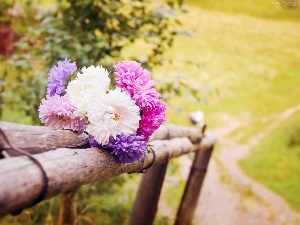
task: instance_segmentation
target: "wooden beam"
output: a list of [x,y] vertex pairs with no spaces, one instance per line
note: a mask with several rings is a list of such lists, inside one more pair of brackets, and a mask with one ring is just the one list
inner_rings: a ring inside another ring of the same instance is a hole
[[[8,122],[0,121],[0,127],[3,131],[11,143],[16,147],[26,151],[32,154],[36,154],[59,148],[68,148],[79,147],[84,145],[88,143],[88,135],[85,133],[80,134],[67,130],[57,130],[42,126],[36,126],[26,125]],[[11,150],[9,145],[5,142],[4,138],[0,134],[0,149],[6,150],[11,156],[17,156],[21,154]]]
[[[175,221],[175,225],[191,225],[192,221],[197,204],[198,200],[201,190],[208,165],[214,145],[205,145],[199,150],[201,151],[197,151],[191,168],[190,172],[180,204]],[[208,141],[204,137],[204,141]],[[209,137],[212,138],[214,137]]]
[[134,203],[132,208],[129,225],[152,225],[154,220],[158,205],[159,198],[160,194],[167,168],[168,161],[162,164],[155,165],[148,170],[142,177]]
[[[0,121],[0,127],[4,132],[11,143],[13,143],[16,147],[26,151],[32,154],[36,154],[59,148],[76,148],[86,145],[88,142],[88,134],[84,133],[80,134],[67,130],[57,130],[42,126],[37,126],[25,125],[8,122]],[[167,140],[176,137],[188,137],[192,143],[198,143],[202,139],[202,135],[197,128],[195,128],[180,126],[170,124],[166,124],[161,126],[150,138],[150,141],[157,140]],[[19,154],[10,149],[10,147],[0,135],[0,149],[6,150],[10,156],[17,156],[21,154]]]
[[199,129],[194,127],[188,127],[170,124],[165,124],[161,126],[160,126],[158,130],[156,130],[150,138],[150,141],[155,140],[168,140],[172,138],[179,137],[188,137],[192,143],[199,143],[203,137],[203,135],[200,131],[199,133]]
[[75,221],[75,213],[74,200],[76,193],[77,190],[73,191],[71,191],[66,193],[62,193],[61,196],[61,201],[59,215],[58,224],[61,225],[73,225]]
[[[138,172],[150,165],[154,157],[152,152],[147,152],[141,160],[135,163],[122,165],[109,153],[103,150],[97,148],[79,149],[73,149],[62,148],[35,155],[34,156],[42,165],[48,177],[48,189],[46,193],[46,199],[62,193],[74,190],[85,184],[112,177],[125,173],[132,172]],[[4,215],[22,208],[29,207],[39,194],[43,185],[41,172],[37,166],[25,156],[13,157],[0,160],[0,215]],[[174,138],[170,140],[156,140],[149,143],[154,151],[156,156],[154,164],[159,164],[167,161],[172,158],[195,151],[199,148],[199,144],[192,144],[188,138]],[[203,141],[200,145],[210,145],[213,143]]]

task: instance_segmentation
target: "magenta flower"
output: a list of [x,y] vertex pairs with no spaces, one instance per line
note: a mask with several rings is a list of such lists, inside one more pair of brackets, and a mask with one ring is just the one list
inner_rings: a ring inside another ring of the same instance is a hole
[[156,99],[151,101],[149,106],[143,110],[141,115],[141,119],[139,123],[139,127],[137,131],[137,134],[142,135],[148,140],[155,130],[159,128],[159,127],[166,119],[166,105],[162,102],[160,100]]
[[49,127],[57,129],[70,129],[80,133],[84,131],[86,127],[86,121],[83,119],[74,115],[75,107],[70,104],[69,99],[65,96],[53,95],[55,96],[48,96],[47,99],[42,99],[39,109],[38,108],[39,113],[39,117],[42,123]]
[[77,67],[75,62],[70,62],[70,59],[66,59],[63,61],[58,61],[58,66],[53,66],[51,69],[49,73],[47,89],[47,96],[61,95],[65,94],[65,87],[70,76],[71,75],[77,70]]
[[140,159],[144,154],[146,150],[147,145],[145,140],[143,136],[135,134],[126,135],[122,133],[122,134],[116,136],[115,138],[111,137],[108,144],[102,147],[111,149],[111,154],[116,155],[121,163],[124,164],[128,163],[132,163]]
[[153,99],[159,99],[160,95],[154,88],[155,82],[150,78],[150,74],[148,70],[143,69],[140,63],[133,61],[124,61],[114,65],[115,71],[116,76],[117,74],[116,82],[116,86],[120,88],[129,94],[133,100],[135,100],[137,105],[142,109],[148,106],[149,102]]

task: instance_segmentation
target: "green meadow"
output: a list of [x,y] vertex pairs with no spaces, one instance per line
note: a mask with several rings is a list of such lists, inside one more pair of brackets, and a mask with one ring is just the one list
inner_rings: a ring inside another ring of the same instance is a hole
[[[300,113],[294,115],[289,118],[280,126],[266,138],[256,147],[252,151],[252,153],[247,160],[242,160],[240,164],[242,168],[247,174],[282,196],[290,205],[295,210],[300,211],[300,193],[299,189],[300,181],[299,175],[300,165],[300,137],[299,133],[300,129]],[[296,136],[297,144],[293,145],[289,145],[290,140],[295,134]],[[290,133],[297,131],[297,133]]]
[[[230,0],[221,2],[209,1],[189,1],[189,13],[179,16],[186,29],[190,31],[192,37],[182,36],[177,38],[173,49],[165,56],[173,59],[173,64],[158,68],[154,73],[158,80],[161,77],[171,80],[179,76],[184,76],[186,82],[199,87],[203,96],[204,101],[198,103],[191,98],[173,98],[169,100],[168,122],[188,125],[187,118],[190,112],[197,110],[204,110],[206,122],[209,128],[224,127],[231,121],[240,121],[243,126],[228,136],[238,142],[245,143],[255,134],[265,129],[277,120],[280,113],[287,109],[300,104],[300,3],[294,8],[275,5],[270,1],[248,1],[236,3]],[[300,211],[300,179],[299,175],[300,167],[300,158],[299,145],[291,147],[286,142],[290,135],[284,129],[289,124],[300,124],[300,120],[293,117],[282,120],[281,125],[270,133],[251,153],[249,157],[241,162],[241,166],[244,172],[280,195],[287,201],[294,210]]]

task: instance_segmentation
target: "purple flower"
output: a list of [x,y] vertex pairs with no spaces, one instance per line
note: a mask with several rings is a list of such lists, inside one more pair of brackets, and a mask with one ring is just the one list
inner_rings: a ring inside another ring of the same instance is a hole
[[118,135],[114,138],[115,137],[110,137],[109,143],[102,147],[112,149],[111,154],[112,154],[116,155],[121,163],[124,164],[128,163],[132,163],[140,159],[144,154],[146,150],[147,145],[144,137],[140,135],[134,134],[129,135],[125,135],[123,133],[119,135]]
[[89,138],[89,144],[91,147],[95,147],[99,148],[103,147],[95,140],[94,136],[91,135]]
[[74,115],[75,107],[70,104],[69,99],[65,96],[53,95],[55,96],[48,96],[47,99],[42,99],[39,109],[38,108],[39,113],[39,117],[42,123],[49,127],[57,129],[70,129],[80,133],[84,131],[86,127],[86,121],[83,119]]
[[47,89],[47,96],[60,95],[66,94],[65,93],[65,86],[71,74],[72,75],[77,69],[77,67],[75,62],[70,62],[70,59],[66,59],[63,61],[58,61],[58,66],[53,66],[50,71],[49,73]]
[[156,100],[151,101],[151,103],[148,107],[143,110],[141,115],[141,119],[139,123],[139,127],[137,131],[137,134],[142,135],[148,140],[149,138],[153,133],[166,119],[166,105],[162,102],[160,100],[156,99]]
[[124,61],[114,65],[115,71],[116,76],[117,74],[116,82],[116,86],[120,88],[131,96],[131,98],[135,100],[137,105],[142,109],[148,106],[150,99],[159,99],[160,95],[154,88],[155,82],[150,78],[150,74],[148,70],[143,69],[140,63],[133,61]]

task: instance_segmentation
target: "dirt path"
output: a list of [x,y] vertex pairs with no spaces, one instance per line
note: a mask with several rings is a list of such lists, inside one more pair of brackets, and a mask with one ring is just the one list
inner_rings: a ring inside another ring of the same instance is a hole
[[[278,115],[273,115],[266,119],[274,119],[272,123],[252,138],[245,144],[241,145],[227,138],[226,135],[238,129],[243,125],[241,121],[235,120],[225,115],[223,119],[226,121],[227,127],[222,127],[211,132],[214,135],[218,135],[218,150],[213,152],[213,158],[211,159],[198,204],[194,217],[193,225],[300,225],[300,214],[292,211],[283,199],[279,196],[244,174],[241,170],[238,164],[239,160],[247,157],[251,149],[256,145],[285,119],[300,110],[300,104],[298,106],[288,109]],[[186,180],[188,176],[192,161],[187,156],[183,156],[177,159],[181,165],[181,179]],[[160,201],[158,208],[159,213],[173,221],[176,214],[176,209],[170,208],[164,201]]]
[[228,127],[214,130],[212,133],[218,135],[218,139],[219,150],[214,152],[214,156],[209,165],[208,171],[200,197],[198,207],[195,213],[194,225],[254,225],[296,225],[300,224],[300,214],[292,211],[282,198],[255,181],[243,174],[238,165],[238,161],[243,158],[247,157],[251,148],[257,144],[271,131],[279,125],[281,121],[285,119],[294,113],[300,110],[300,105],[289,109],[276,116],[277,120],[269,126],[252,138],[244,145],[237,144],[233,141],[226,138],[225,135],[239,128],[242,124],[238,121],[231,121]]

